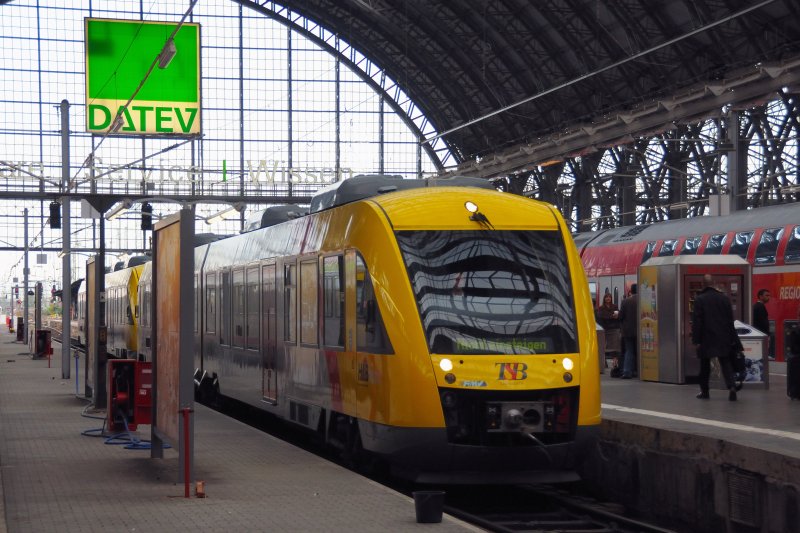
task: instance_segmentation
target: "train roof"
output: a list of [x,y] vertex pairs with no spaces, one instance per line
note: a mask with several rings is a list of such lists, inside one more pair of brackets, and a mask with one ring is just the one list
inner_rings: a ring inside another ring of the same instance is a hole
[[782,227],[788,224],[800,224],[800,203],[789,203],[752,209],[722,216],[702,216],[635,226],[626,226],[591,232],[585,232],[574,235],[574,240],[577,246],[599,246],[640,241],[651,241],[722,233],[753,230],[766,227]]
[[355,176],[346,180],[340,181],[318,191],[312,198],[309,212],[313,213],[359,200],[395,191],[440,186],[465,186],[496,190],[492,183],[485,179],[459,176],[440,178],[412,179],[405,179],[399,175],[368,174]]
[[246,221],[241,233],[244,233],[271,226],[309,214],[309,209],[307,208],[292,204],[286,205],[280,205],[270,206],[262,210],[256,211],[250,215]]

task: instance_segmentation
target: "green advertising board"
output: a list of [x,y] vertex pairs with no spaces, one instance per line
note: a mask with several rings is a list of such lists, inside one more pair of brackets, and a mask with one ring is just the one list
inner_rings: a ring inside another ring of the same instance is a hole
[[[175,56],[169,62],[157,60],[178,24],[173,23],[85,18],[86,79],[86,126],[89,133],[115,133],[121,135],[196,135],[200,133],[200,24],[183,23],[174,37]],[[121,128],[115,132],[109,132],[118,112],[122,118]]]

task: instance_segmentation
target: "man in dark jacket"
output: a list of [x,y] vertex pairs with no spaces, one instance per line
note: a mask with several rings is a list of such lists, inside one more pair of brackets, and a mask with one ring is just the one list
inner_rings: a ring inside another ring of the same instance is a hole
[[[758,330],[770,337],[770,332],[768,311],[766,305],[769,301],[771,296],[769,290],[762,288],[757,292],[757,300],[753,306],[753,326]],[[774,355],[771,346],[768,349],[768,353],[771,358]],[[771,336],[768,340],[768,346],[771,345]]]
[[696,397],[702,399],[709,399],[710,361],[712,357],[718,358],[723,377],[729,392],[729,401],[736,401],[737,397],[733,371],[731,361],[731,353],[734,348],[742,350],[742,346],[735,329],[732,309],[730,301],[726,295],[712,286],[713,280],[711,274],[706,274],[703,279],[704,289],[695,297],[692,319],[692,341],[700,358],[701,365],[699,381],[701,391]]
[[619,318],[621,325],[621,332],[623,343],[624,357],[622,379],[630,379],[633,375],[636,364],[638,316],[638,305],[637,284],[632,284],[630,290],[631,294],[626,298],[622,302],[619,314]]

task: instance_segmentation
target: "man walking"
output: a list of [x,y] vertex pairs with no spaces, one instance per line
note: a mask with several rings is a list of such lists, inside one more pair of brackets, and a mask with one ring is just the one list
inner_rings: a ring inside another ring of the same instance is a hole
[[637,284],[632,284],[630,290],[630,295],[624,299],[621,305],[619,316],[624,354],[622,379],[631,379],[633,375],[636,364],[638,322],[637,324],[638,305]]
[[701,364],[699,379],[700,391],[696,398],[703,399],[709,399],[710,362],[712,357],[718,358],[723,377],[729,392],[729,401],[737,401],[737,396],[731,360],[731,354],[734,349],[743,349],[735,329],[732,309],[730,301],[726,295],[713,287],[713,277],[709,274],[705,274],[703,281],[704,289],[695,297],[692,319],[692,340]]

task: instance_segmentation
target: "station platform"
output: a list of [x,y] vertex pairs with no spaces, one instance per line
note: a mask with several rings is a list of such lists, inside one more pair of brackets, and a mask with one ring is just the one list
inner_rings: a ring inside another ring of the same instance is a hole
[[675,384],[641,381],[637,378],[631,379],[611,378],[607,372],[602,375],[602,404],[604,420],[639,424],[707,437],[779,454],[800,462],[800,402],[790,400],[786,393],[786,364],[770,361],[769,389],[750,387],[745,382],[743,389],[737,393],[737,401],[729,402],[727,390],[710,388],[710,399],[702,400],[695,397],[700,391],[698,384]]
[[[185,485],[178,478],[178,452],[167,448],[164,459],[151,459],[149,450],[128,450],[82,434],[102,427],[102,419],[82,417],[89,402],[76,396],[74,366],[70,380],[62,379],[59,345],[52,360],[31,358],[27,346],[6,332],[0,333],[0,517],[0,532],[166,531],[417,531],[432,525],[416,523],[413,500],[205,407],[195,405],[195,479],[204,481],[206,498],[185,497]],[[743,389],[737,402],[728,402],[726,391],[712,389],[710,401],[696,399],[697,385],[678,385],[611,378],[608,372],[601,375],[603,418],[600,440],[585,461],[584,480],[599,487],[605,499],[621,503],[640,516],[660,517],[681,516],[681,522],[693,525],[687,531],[735,531],[730,522],[765,524],[761,531],[797,531],[798,487],[800,480],[800,404],[786,398],[785,365],[770,363],[770,389]],[[445,514],[436,531],[476,531],[480,530]],[[133,434],[144,440],[149,438],[149,425]],[[744,501],[740,511],[733,501]]]
[[[120,445],[106,445],[103,438],[84,436],[82,432],[102,427],[103,420],[81,416],[89,402],[75,396],[74,367],[69,381],[61,379],[60,353],[55,354],[48,368],[48,359],[32,359],[24,343],[15,342],[12,334],[0,333],[0,518],[0,533],[144,531],[153,532],[200,531],[346,531],[351,532],[420,531],[433,525],[416,523],[414,500],[205,407],[195,405],[195,479],[204,481],[206,498],[197,498],[192,484],[190,498],[185,498],[185,484],[179,481],[178,452],[166,448],[163,459],[150,459],[150,450],[128,450]],[[446,514],[435,530],[443,532],[480,531]],[[136,434],[141,440],[149,439],[150,426],[141,426]]]
[[671,524],[679,531],[704,532],[727,532],[758,531],[768,533],[800,532],[800,402],[790,400],[786,393],[786,364],[769,362],[769,389],[745,383],[735,402],[728,401],[728,390],[710,388],[710,400],[697,399],[698,384],[671,384],[610,377],[607,371],[601,377],[603,422],[598,443],[583,463],[582,478],[606,499],[620,504],[640,516],[659,520],[661,524]]

